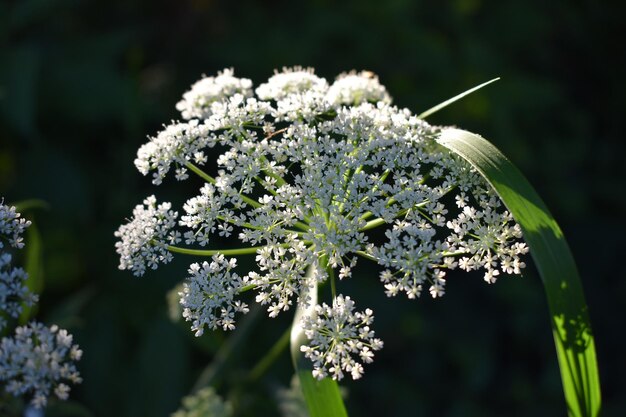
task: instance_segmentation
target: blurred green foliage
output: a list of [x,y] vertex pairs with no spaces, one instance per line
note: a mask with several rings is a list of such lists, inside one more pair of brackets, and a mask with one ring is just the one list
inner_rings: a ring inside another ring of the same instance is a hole
[[[327,79],[352,68],[376,71],[398,105],[420,112],[470,87],[499,75],[503,80],[430,117],[432,123],[453,124],[489,137],[528,177],[562,225],[581,270],[596,335],[606,417],[626,414],[626,401],[621,394],[626,344],[618,321],[624,314],[626,283],[616,262],[623,232],[625,143],[622,119],[626,57],[618,41],[626,35],[622,19],[626,8],[622,2],[453,0],[445,2],[352,0],[348,1],[313,0],[309,2],[188,0],[174,1],[5,0],[0,2],[0,193],[8,202],[36,198],[48,202],[51,210],[36,213],[44,258],[45,284],[38,315],[41,319],[70,328],[86,354],[80,365],[85,382],[73,391],[72,403],[55,415],[132,416],[163,417],[174,411],[229,336],[220,332],[195,339],[185,324],[168,320],[166,293],[183,278],[189,259],[181,259],[139,280],[117,269],[113,232],[139,201],[151,193],[180,203],[199,187],[197,182],[154,187],[135,170],[132,162],[139,145],[177,115],[173,104],[202,73],[213,74],[227,66],[258,84],[283,65],[312,66]],[[361,304],[371,305],[376,313],[375,328],[386,345],[361,381],[347,383],[350,415],[433,416],[564,416],[564,404],[542,287],[531,267],[523,279],[503,279],[489,288],[478,276],[452,278],[443,300],[386,300],[376,277],[364,266],[361,279],[345,283]],[[234,403],[236,415],[277,415],[276,406],[268,400],[289,383],[292,371],[287,352],[261,381],[246,383],[247,373],[288,327],[289,317],[271,320],[261,316],[215,380],[219,393]]]

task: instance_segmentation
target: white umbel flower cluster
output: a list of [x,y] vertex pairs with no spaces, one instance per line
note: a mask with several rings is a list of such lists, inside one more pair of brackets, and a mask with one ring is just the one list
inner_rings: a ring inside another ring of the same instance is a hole
[[391,103],[391,99],[385,87],[380,84],[377,76],[371,72],[367,71],[363,71],[358,73],[354,72],[340,75],[327,93],[327,100],[334,104],[353,105],[357,105],[363,102],[378,102]]
[[[248,309],[235,304],[236,293],[256,289],[256,301],[266,306],[270,317],[310,301],[304,289],[331,280],[333,307],[319,306],[317,314],[326,324],[340,322],[357,331],[356,336],[338,338],[335,344],[322,344],[323,325],[315,326],[312,317],[307,318],[311,343],[306,350],[317,365],[316,374],[339,378],[346,372],[357,378],[362,371],[364,345],[369,353],[383,343],[373,343],[373,332],[358,320],[371,320],[371,312],[352,314],[353,301],[335,291],[337,280],[350,279],[360,258],[375,262],[381,266],[380,280],[388,297],[403,293],[414,299],[426,291],[434,298],[444,296],[448,270],[483,270],[485,282],[493,283],[498,275],[522,273],[522,256],[528,251],[519,229],[494,192],[471,166],[436,143],[440,128],[428,124],[407,110],[391,105],[391,97],[375,75],[367,71],[342,74],[332,85],[309,69],[295,67],[277,72],[253,91],[248,79],[237,79],[228,71],[228,83],[218,78],[204,78],[202,91],[210,91],[203,102],[186,97],[180,107],[185,122],[174,122],[139,150],[136,164],[142,174],[151,174],[158,185],[175,164],[177,180],[186,179],[192,171],[205,181],[198,195],[187,200],[180,221],[167,203],[157,207],[153,198],[146,209],[139,205],[131,222],[120,227],[116,235],[121,269],[131,269],[137,276],[169,259],[172,253],[212,256],[256,255],[256,270],[235,274],[235,264],[225,257],[192,266],[181,300],[195,333],[201,334],[203,327],[231,329],[235,326],[233,314]],[[209,249],[217,238],[239,239],[243,248],[225,250]],[[200,168],[207,163],[210,153],[215,156],[216,176],[211,176]],[[383,243],[375,240],[371,230],[385,228]],[[187,248],[173,246],[182,237]]]
[[184,284],[180,297],[180,302],[183,307],[183,317],[188,321],[192,321],[192,329],[197,337],[203,334],[205,326],[213,330],[220,328],[224,330],[231,330],[235,328],[235,322],[234,317],[235,313],[245,313],[249,311],[248,306],[240,300],[233,300],[246,283],[237,274],[230,271],[236,267],[236,259],[232,258],[228,260],[221,254],[217,254],[212,257],[212,262],[195,263],[190,266],[189,271],[190,276]]
[[372,363],[374,355],[373,351],[380,350],[383,346],[383,342],[379,339],[374,337],[374,333],[370,328],[374,318],[372,310],[367,309],[363,312],[354,312],[354,302],[347,296],[339,295],[333,299],[332,307],[325,304],[315,306],[313,315],[303,316],[302,327],[310,342],[308,346],[301,346],[300,350],[313,361],[313,376],[319,379],[325,378],[329,373],[334,380],[341,380],[344,376],[344,371],[349,373],[353,379],[359,379],[363,373],[363,363]]
[[[82,353],[77,344],[73,344],[73,337],[65,330],[55,325],[49,327],[37,322],[33,322],[26,326],[17,327],[13,336],[3,337],[0,341],[0,383],[8,393],[17,396],[25,395],[30,396],[32,405],[39,409],[47,404],[48,398],[54,394],[58,399],[67,400],[70,388],[66,383],[80,383],[81,379],[75,365],[76,361],[80,360]],[[31,308],[38,300],[38,296],[30,291],[26,285],[28,274],[20,267],[11,267],[12,255],[6,252],[9,248],[2,246],[2,239],[8,240],[10,247],[20,249],[24,247],[22,235],[31,222],[21,218],[14,207],[0,204],[0,333],[9,324],[5,318],[17,319],[22,312],[23,304]]]
[[133,218],[131,222],[121,226],[114,236],[121,238],[121,241],[116,243],[116,250],[120,257],[119,268],[133,271],[134,275],[144,275],[146,268],[156,269],[159,263],[169,263],[173,258],[172,254],[167,250],[167,244],[177,244],[180,240],[180,232],[174,231],[178,213],[171,210],[171,203],[157,204],[154,195],[144,199],[143,205],[137,205],[133,211]]
[[220,102],[236,94],[246,97],[252,96],[252,81],[244,78],[235,78],[233,69],[225,69],[215,77],[205,77],[193,84],[190,90],[183,95],[183,99],[177,103],[176,107],[181,113],[183,119],[207,119],[213,112],[211,105],[215,102]]
[[64,330],[54,325],[49,328],[40,323],[32,323],[27,326],[17,327],[14,337],[5,337],[0,342],[0,381],[6,384],[5,388],[7,392],[16,396],[27,394],[32,394],[31,404],[38,408],[44,407],[47,403],[48,398],[53,394],[61,400],[67,400],[70,388],[66,383],[79,384],[82,380],[75,366],[75,362],[81,359],[82,353],[77,344],[73,344],[73,337]]
[[141,147],[138,152],[135,165],[140,172],[145,175],[153,170],[153,183],[158,186],[170,170],[172,163],[176,166],[175,170],[176,178],[182,180],[188,178],[187,171],[184,165],[187,160],[192,160],[197,163],[203,164],[206,160],[202,150],[209,145],[209,137],[210,129],[204,124],[199,124],[198,120],[192,120],[187,123],[179,123],[168,126],[155,137]]

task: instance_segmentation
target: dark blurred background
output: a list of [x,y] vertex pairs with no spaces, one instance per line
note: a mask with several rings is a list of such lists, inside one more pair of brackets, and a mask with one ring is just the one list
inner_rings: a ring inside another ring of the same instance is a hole
[[[117,267],[113,233],[143,198],[151,194],[180,201],[190,197],[200,182],[181,185],[169,180],[157,189],[133,167],[136,149],[166,123],[179,117],[173,105],[195,80],[228,67],[259,85],[277,68],[294,65],[311,66],[330,81],[342,71],[368,69],[378,74],[398,105],[420,112],[460,92],[499,75],[502,80],[430,117],[432,123],[457,125],[488,137],[528,176],[563,228],[579,265],[595,331],[606,416],[626,416],[623,379],[626,371],[623,325],[626,280],[618,259],[625,230],[622,217],[625,212],[623,112],[626,89],[623,45],[625,3],[616,1],[506,1],[460,0],[437,2],[398,0],[306,1],[172,1],[0,0],[0,193],[9,203],[34,197],[48,202],[50,209],[29,211],[43,237],[45,281],[38,318],[68,327],[85,352],[80,367],[85,382],[72,390],[72,407],[57,411],[57,415],[169,416],[230,336],[219,332],[194,339],[186,324],[168,319],[166,295],[185,275],[187,258],[138,279]],[[359,305],[370,305],[376,312],[375,330],[386,344],[361,381],[348,383],[348,409],[353,416],[566,416],[545,299],[538,276],[530,266],[522,278],[502,277],[495,286],[486,286],[479,276],[454,275],[443,300],[387,300],[375,275],[362,268],[362,282],[349,284]],[[222,367],[211,377],[220,394],[235,401],[240,415],[278,415],[273,400],[277,387],[288,385],[292,370],[287,353],[257,382],[244,384],[247,373],[289,325],[290,315],[272,321],[261,314]]]

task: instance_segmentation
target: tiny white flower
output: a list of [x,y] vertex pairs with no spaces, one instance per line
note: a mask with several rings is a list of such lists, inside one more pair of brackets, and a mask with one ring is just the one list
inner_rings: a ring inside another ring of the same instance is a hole
[[279,100],[293,94],[304,93],[310,91],[316,92],[318,91],[325,92],[328,87],[327,81],[315,75],[311,68],[304,69],[298,66],[293,68],[283,68],[282,72],[277,72],[269,79],[267,83],[262,84],[255,90],[258,97],[264,100]]
[[352,72],[340,75],[334,83],[332,84],[327,93],[326,99],[333,104],[357,105],[363,102],[378,102],[391,103],[391,98],[384,87],[380,84],[377,76],[373,73],[369,71],[363,71],[358,73]]
[[303,317],[301,324],[306,336],[309,340],[309,344],[300,348],[307,358],[313,361],[313,375],[320,380],[329,373],[334,380],[341,380],[344,375],[343,371],[349,372],[353,379],[359,379],[363,373],[363,365],[354,358],[359,358],[365,363],[371,363],[374,355],[372,351],[381,349],[383,344],[381,340],[374,337],[374,333],[368,326],[373,322],[373,312],[368,309],[364,312],[354,312],[354,303],[348,296],[338,295],[333,301],[332,307],[325,304],[315,306],[313,315]]
[[225,101],[236,94],[240,94],[249,98],[252,94],[252,82],[248,79],[235,77],[233,69],[225,69],[215,77],[205,77],[193,84],[190,90],[183,95],[183,99],[177,103],[176,108],[181,112],[183,119],[202,118],[207,118],[212,115],[212,103]]
[[192,322],[192,329],[198,337],[203,334],[205,327],[214,330],[218,328],[225,330],[233,330],[235,326],[234,313],[246,313],[250,310],[246,304],[234,298],[245,284],[245,280],[231,270],[236,267],[236,259],[226,259],[223,255],[219,254],[212,257],[212,262],[194,263],[189,268],[189,277],[184,283],[182,292],[179,293],[181,304],[183,308],[183,317],[188,321]]
[[116,251],[120,256],[119,269],[129,269],[137,276],[143,275],[147,267],[155,270],[159,263],[168,263],[174,258],[167,249],[167,242],[176,243],[181,239],[173,229],[176,224],[177,212],[171,211],[171,203],[162,203],[158,205],[154,196],[150,196],[144,200],[143,205],[137,205],[133,212],[133,219],[128,223],[121,226],[114,235],[122,240],[116,242]]

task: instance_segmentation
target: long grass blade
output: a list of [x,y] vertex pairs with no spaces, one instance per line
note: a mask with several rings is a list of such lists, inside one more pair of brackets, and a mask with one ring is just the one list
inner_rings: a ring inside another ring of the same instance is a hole
[[[312,376],[312,362],[306,358],[300,350],[300,346],[309,343],[300,324],[300,319],[311,311],[317,303],[317,284],[308,289],[310,300],[308,309],[304,309],[299,306],[296,312],[291,332],[291,354],[294,365],[306,402],[310,417],[347,417],[347,412],[341,396],[337,382],[329,378],[318,380]],[[311,269],[307,272],[311,274]]]
[[521,227],[532,256],[542,279],[551,316],[551,325],[559,363],[563,388],[569,417],[596,417],[601,410],[601,394],[594,340],[580,278],[573,258],[560,228],[539,196],[517,168],[492,144],[478,135],[458,129],[449,128],[443,130],[438,140],[440,144],[462,157],[475,167],[494,188]]
[[500,79],[499,77],[493,79],[474,87],[447,100],[429,109],[422,113],[417,117],[424,119],[429,116],[446,107],[455,102],[476,91]]

